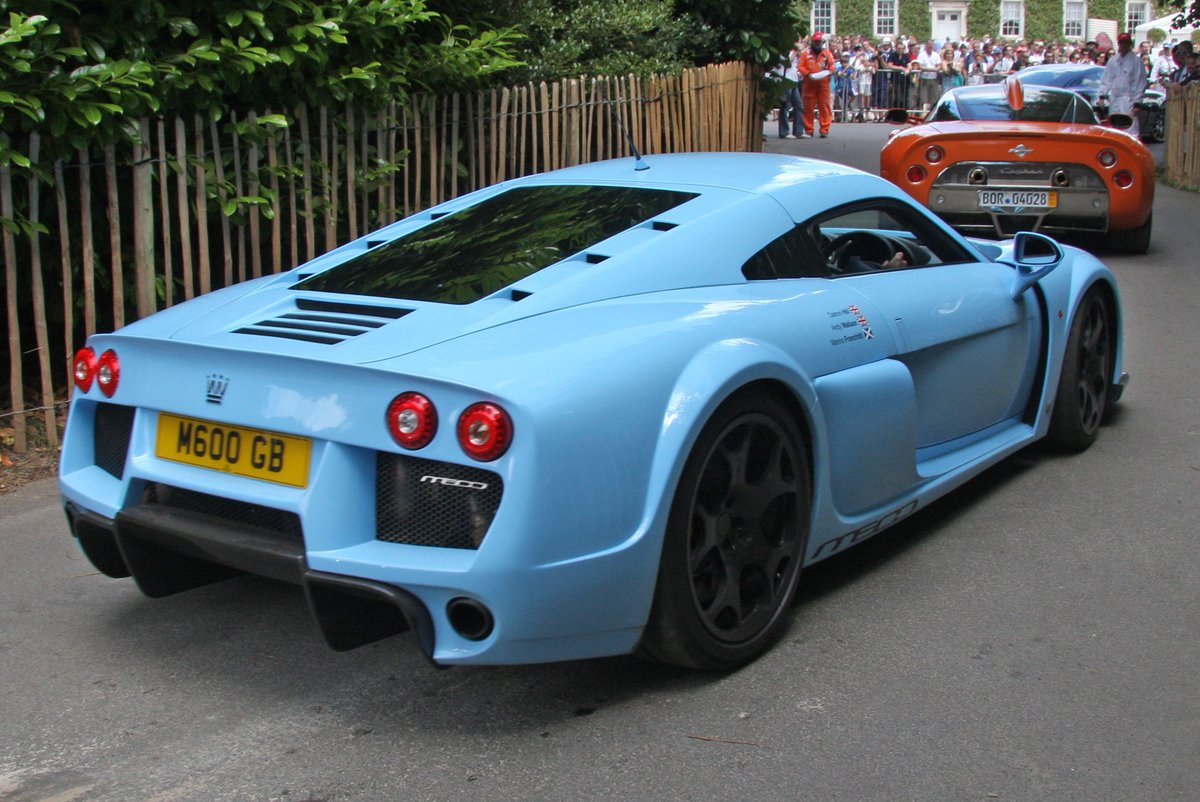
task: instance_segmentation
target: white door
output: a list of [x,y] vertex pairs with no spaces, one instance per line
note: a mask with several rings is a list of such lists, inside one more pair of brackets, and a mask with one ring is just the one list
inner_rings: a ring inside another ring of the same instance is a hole
[[943,43],[957,43],[963,39],[963,12],[958,10],[938,10],[935,14],[935,21],[933,31],[933,38]]

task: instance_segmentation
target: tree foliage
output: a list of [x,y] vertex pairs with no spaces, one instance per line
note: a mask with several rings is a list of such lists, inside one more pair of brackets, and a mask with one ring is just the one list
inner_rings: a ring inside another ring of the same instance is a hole
[[505,73],[507,81],[548,80],[585,74],[596,75],[648,74],[675,71],[701,60],[712,38],[689,18],[675,13],[674,0],[462,0],[431,0],[431,4],[454,18],[470,19],[478,26],[513,26],[524,35],[514,50],[523,64]]
[[516,64],[509,51],[518,35],[504,26],[477,32],[429,8],[425,0],[123,0],[23,0],[19,3],[0,2],[0,76],[0,165],[25,160],[10,147],[14,134],[34,130],[48,134],[56,143],[72,147],[135,136],[132,120],[145,115],[202,112],[217,116],[226,111],[348,101],[368,106],[401,97],[412,88],[460,88]]
[[739,59],[756,65],[771,65],[790,48],[798,30],[792,0],[430,0],[430,5],[455,19],[469,20],[478,25],[512,26],[526,35],[516,51],[525,65],[506,74],[521,78],[552,79],[579,75],[646,74]]
[[[81,147],[137,138],[135,119],[146,116],[203,113],[215,118],[229,112],[289,108],[302,101],[312,104],[349,102],[368,107],[402,98],[411,89],[459,90],[486,80],[556,79],[564,76],[664,72],[701,64],[740,59],[767,69],[786,53],[800,28],[789,0],[317,0],[0,0],[0,165],[28,166],[28,159],[14,147],[30,131],[43,133],[48,158]],[[283,118],[259,117],[277,125]]]
[[1174,22],[1180,26],[1191,24],[1192,25],[1200,24],[1200,0],[1180,0],[1167,0],[1166,6],[1179,11],[1179,15]]
[[679,12],[691,18],[705,30],[713,33],[714,43],[706,58],[708,63],[738,60],[763,67],[774,64],[782,56],[786,55],[796,40],[802,24],[789,0],[677,0],[676,7]]

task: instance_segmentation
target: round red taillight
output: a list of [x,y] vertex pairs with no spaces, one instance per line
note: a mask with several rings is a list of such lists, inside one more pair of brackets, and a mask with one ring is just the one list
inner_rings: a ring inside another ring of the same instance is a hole
[[944,157],[944,152],[941,147],[934,145],[927,148],[925,152],[925,158],[929,163],[934,164],[939,163]]
[[468,407],[459,418],[457,432],[460,445],[467,455],[478,461],[492,461],[503,455],[511,443],[513,430],[511,419],[502,408],[492,403],[481,402]]
[[405,392],[394,398],[387,409],[386,420],[388,431],[398,444],[407,449],[418,449],[427,445],[435,435],[438,421],[436,409],[431,401],[422,394],[414,392]]
[[78,350],[74,356],[72,367],[72,374],[74,383],[79,390],[85,393],[89,391],[96,375],[97,359],[94,351],[89,347],[85,347]]
[[926,178],[926,170],[919,165],[912,165],[907,169],[906,178],[913,183],[920,183]]
[[116,353],[111,349],[105,351],[99,358],[95,372],[96,382],[103,394],[107,397],[112,397],[116,391],[120,380],[120,364]]
[[1113,180],[1116,185],[1121,188],[1128,188],[1133,184],[1134,178],[1132,173],[1127,170],[1119,170],[1113,175]]
[[1117,161],[1117,155],[1113,150],[1106,149],[1099,152],[1097,155],[1098,162],[1105,167],[1112,167]]

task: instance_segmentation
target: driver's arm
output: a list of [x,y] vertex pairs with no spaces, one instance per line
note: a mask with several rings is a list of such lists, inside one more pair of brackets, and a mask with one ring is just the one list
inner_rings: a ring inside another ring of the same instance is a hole
[[890,258],[881,264],[881,268],[886,269],[904,268],[909,266],[908,262],[903,253],[898,251]]

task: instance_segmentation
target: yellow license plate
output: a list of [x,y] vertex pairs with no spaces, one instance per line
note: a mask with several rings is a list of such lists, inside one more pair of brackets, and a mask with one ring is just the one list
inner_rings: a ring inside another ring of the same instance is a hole
[[156,455],[160,458],[257,479],[298,487],[307,486],[312,442],[305,438],[204,420],[182,417],[163,413],[159,415],[156,440]]

